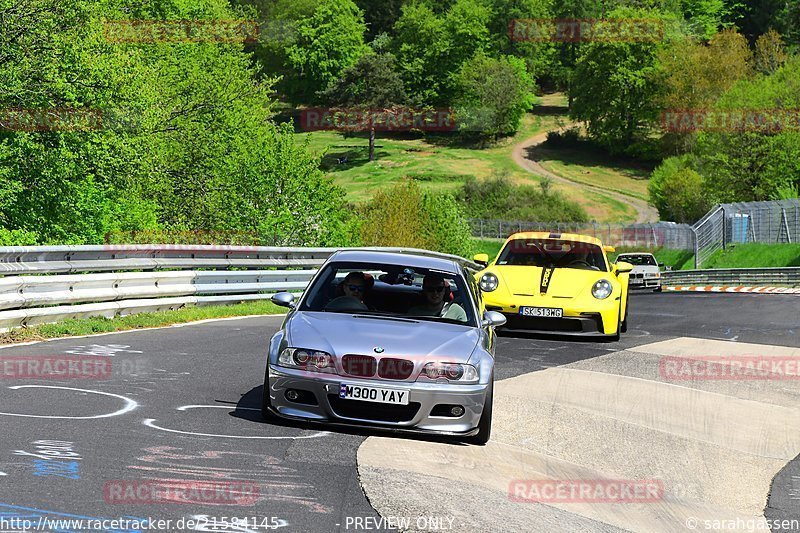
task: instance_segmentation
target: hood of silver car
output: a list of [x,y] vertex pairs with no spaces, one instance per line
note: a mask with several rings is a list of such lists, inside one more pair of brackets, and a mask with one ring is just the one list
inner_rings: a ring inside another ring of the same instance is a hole
[[480,330],[474,327],[422,320],[414,321],[408,319],[396,320],[388,318],[340,313],[299,311],[294,314],[285,325],[289,344],[294,347],[322,350],[340,357],[347,354],[372,355],[378,357],[407,356],[426,356],[441,357],[453,362],[466,363],[480,339]]

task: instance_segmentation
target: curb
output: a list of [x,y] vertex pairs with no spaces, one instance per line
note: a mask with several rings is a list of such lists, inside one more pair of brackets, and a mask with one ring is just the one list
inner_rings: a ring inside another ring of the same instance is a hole
[[669,287],[664,286],[662,290],[669,291],[694,292],[715,292],[738,293],[778,294],[800,294],[800,288],[772,287],[733,286],[717,286],[707,285],[703,286],[693,285],[681,285]]

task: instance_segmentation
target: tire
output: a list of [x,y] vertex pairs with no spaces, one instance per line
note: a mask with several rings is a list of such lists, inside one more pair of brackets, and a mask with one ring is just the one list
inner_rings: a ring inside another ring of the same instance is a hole
[[487,392],[482,414],[478,426],[479,430],[477,434],[466,439],[468,443],[476,445],[485,445],[490,439],[491,433],[492,417],[493,395],[493,384],[494,378],[492,374]]
[[261,410],[262,418],[266,421],[275,420],[276,416],[271,409],[271,401],[269,393],[269,380],[268,367],[265,372],[264,387],[263,385],[262,400]]

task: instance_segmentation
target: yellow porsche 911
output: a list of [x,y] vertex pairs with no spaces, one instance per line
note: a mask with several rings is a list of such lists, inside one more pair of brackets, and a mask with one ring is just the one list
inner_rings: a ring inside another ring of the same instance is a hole
[[488,254],[477,254],[474,261],[488,266],[476,275],[487,310],[499,311],[508,318],[504,330],[520,330],[568,335],[604,336],[616,340],[627,328],[628,274],[634,267],[627,263],[609,263],[605,251],[613,252],[613,247],[604,247],[598,239],[584,235],[537,232],[512,234],[506,241],[494,262],[488,265]]

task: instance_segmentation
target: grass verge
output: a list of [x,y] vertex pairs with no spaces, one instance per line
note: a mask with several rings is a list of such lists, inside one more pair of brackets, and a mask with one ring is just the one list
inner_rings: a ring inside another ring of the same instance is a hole
[[285,313],[286,309],[275,305],[269,301],[257,301],[225,306],[188,307],[183,309],[151,313],[139,313],[111,319],[100,317],[67,320],[62,322],[19,328],[0,334],[0,344],[5,344],[74,336],[79,336],[120,331],[160,327],[208,319],[255,315]]
[[755,268],[800,266],[800,244],[775,244],[750,243],[746,244],[732,244],[725,250],[720,250],[712,255],[702,268]]

